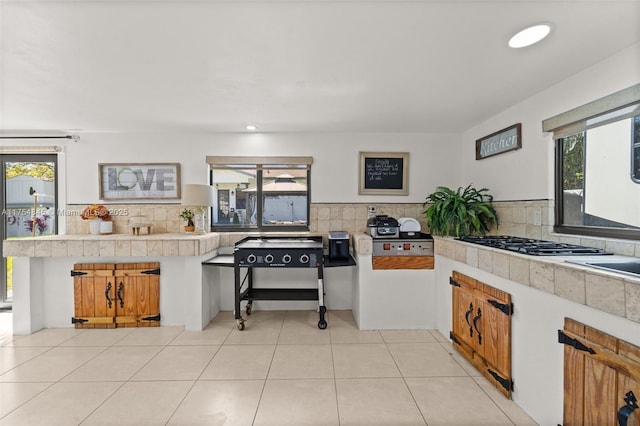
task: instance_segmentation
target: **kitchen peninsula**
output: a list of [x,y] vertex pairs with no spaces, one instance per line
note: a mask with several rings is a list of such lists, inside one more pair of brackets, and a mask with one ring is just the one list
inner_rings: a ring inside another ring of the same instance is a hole
[[160,311],[163,325],[184,325],[187,330],[202,330],[219,311],[218,299],[214,293],[219,287],[208,285],[215,271],[203,271],[200,262],[215,255],[220,243],[220,235],[215,233],[199,235],[166,233],[136,236],[127,234],[97,235],[59,235],[8,240],[3,241],[3,253],[13,257],[14,290],[13,301],[13,314],[14,334],[30,334],[42,328],[70,327],[74,308],[73,281],[69,274],[75,263],[119,263],[159,261],[161,270],[160,291]]

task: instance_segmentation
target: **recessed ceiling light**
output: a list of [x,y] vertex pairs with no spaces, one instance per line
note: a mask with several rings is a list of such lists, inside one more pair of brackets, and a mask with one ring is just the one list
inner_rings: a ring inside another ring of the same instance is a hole
[[539,24],[527,28],[519,32],[510,39],[508,43],[510,47],[515,48],[520,48],[532,45],[542,40],[550,33],[551,27],[546,24]]
[[252,125],[250,124],[246,126],[246,130],[250,131],[254,131],[258,129],[257,128],[255,125]]

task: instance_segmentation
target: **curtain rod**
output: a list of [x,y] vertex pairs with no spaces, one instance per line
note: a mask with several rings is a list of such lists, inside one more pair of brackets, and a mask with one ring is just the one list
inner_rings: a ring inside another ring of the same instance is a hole
[[81,138],[77,135],[66,135],[64,136],[0,136],[0,139],[69,139],[78,140]]

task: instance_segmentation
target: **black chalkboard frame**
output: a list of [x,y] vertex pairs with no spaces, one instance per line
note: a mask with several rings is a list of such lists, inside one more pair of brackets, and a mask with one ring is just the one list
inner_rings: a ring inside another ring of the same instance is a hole
[[[359,171],[359,195],[409,195],[408,183],[409,169],[409,152],[360,152]],[[396,162],[401,165],[402,170],[401,185],[399,188],[397,184],[397,179],[394,179],[394,185],[385,186],[384,182],[379,182],[374,186],[368,184],[366,178],[367,172],[366,163],[374,159],[387,159],[392,162]]]

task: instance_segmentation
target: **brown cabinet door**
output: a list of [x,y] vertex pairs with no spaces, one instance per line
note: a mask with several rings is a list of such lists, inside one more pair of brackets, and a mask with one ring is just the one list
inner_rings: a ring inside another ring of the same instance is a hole
[[120,327],[139,327],[160,326],[159,311],[159,263],[131,263],[129,264],[117,264],[115,273],[117,284],[117,307],[115,321]]
[[454,271],[452,277],[453,282],[452,291],[452,338],[456,349],[501,391],[506,397],[511,396],[511,302],[510,295],[458,272]]
[[477,302],[479,311],[476,312],[475,318],[481,315],[479,332],[481,333],[482,341],[482,345],[478,345],[478,351],[489,365],[489,368],[500,377],[508,379],[511,375],[511,300],[510,295],[488,286],[484,286],[482,295]]
[[102,328],[152,326],[160,326],[159,286],[160,263],[97,264],[75,264],[72,273],[74,277],[74,316],[72,320],[76,328]]
[[75,264],[72,273],[74,280],[74,313],[73,322],[76,328],[114,328],[115,300],[114,278],[113,274],[114,264]]
[[[621,407],[626,406],[625,397],[631,390],[636,398],[640,398],[640,348],[595,329],[565,317],[564,331],[560,333],[561,342],[566,343],[564,350],[564,425],[618,425],[617,414]],[[639,414],[636,409],[627,425],[631,426]]]

